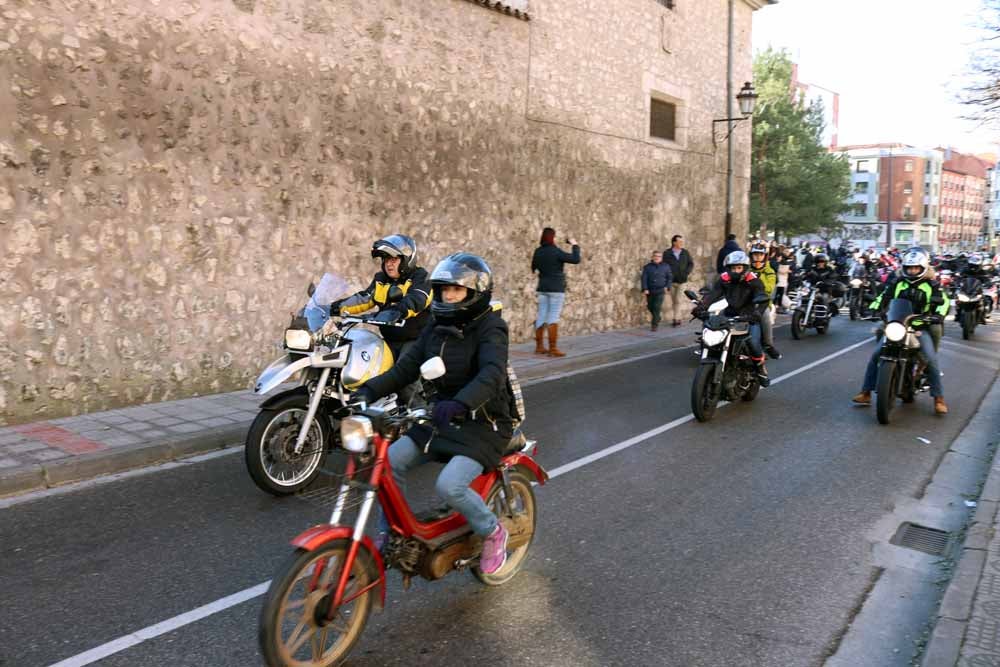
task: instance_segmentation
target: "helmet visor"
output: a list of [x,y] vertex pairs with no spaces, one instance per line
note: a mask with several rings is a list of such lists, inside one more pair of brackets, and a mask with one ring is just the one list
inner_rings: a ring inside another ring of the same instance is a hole
[[455,285],[461,286],[473,291],[480,292],[489,289],[489,274],[483,271],[477,270],[460,262],[445,259],[438,264],[431,275],[431,281],[434,286]]

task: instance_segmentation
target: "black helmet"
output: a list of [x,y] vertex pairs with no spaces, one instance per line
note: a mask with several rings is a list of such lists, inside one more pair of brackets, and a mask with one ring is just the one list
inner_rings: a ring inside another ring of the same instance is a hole
[[829,263],[829,257],[826,253],[817,253],[814,257],[814,263],[824,262]]
[[[463,252],[459,252],[446,257],[436,266],[431,275],[431,282],[433,294],[431,309],[436,321],[442,324],[464,324],[476,318],[490,309],[491,293],[493,286],[492,272],[488,264],[479,256]],[[443,300],[441,288],[448,285],[465,287],[469,292],[463,301],[455,303],[448,303]]]
[[397,257],[401,259],[399,270],[401,275],[409,273],[417,264],[417,247],[415,242],[411,237],[399,234],[395,234],[380,239],[373,243],[371,254],[373,258],[380,257],[384,260],[390,257]]

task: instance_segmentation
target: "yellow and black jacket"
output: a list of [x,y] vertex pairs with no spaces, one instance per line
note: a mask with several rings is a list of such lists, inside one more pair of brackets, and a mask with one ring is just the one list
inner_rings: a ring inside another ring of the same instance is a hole
[[[877,311],[884,311],[888,309],[889,302],[895,298],[902,298],[912,301],[914,313],[933,313],[944,317],[948,314],[950,307],[950,300],[946,292],[940,288],[940,284],[929,276],[911,284],[897,273],[891,277],[883,290],[871,304],[871,309]],[[918,321],[913,324],[920,327],[924,322]]]
[[430,314],[428,309],[432,300],[432,291],[428,273],[425,269],[418,267],[397,279],[393,279],[381,271],[376,274],[371,284],[364,290],[345,300],[341,305],[341,312],[353,315],[361,314],[373,308],[378,308],[379,312],[389,308],[399,311],[406,320],[405,326],[401,328],[383,327],[382,333],[386,341],[415,340],[429,320]]

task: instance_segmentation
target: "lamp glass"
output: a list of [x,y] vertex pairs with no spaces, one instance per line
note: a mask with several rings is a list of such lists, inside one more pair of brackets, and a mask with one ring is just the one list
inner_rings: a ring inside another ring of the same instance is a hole
[[758,96],[750,82],[746,82],[736,97],[739,103],[741,113],[745,116],[750,116],[754,112]]

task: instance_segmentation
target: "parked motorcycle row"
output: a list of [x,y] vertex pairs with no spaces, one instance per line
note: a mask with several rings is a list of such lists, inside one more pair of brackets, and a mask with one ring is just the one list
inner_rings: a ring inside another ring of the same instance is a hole
[[[545,483],[549,476],[535,460],[537,445],[517,430],[497,468],[485,471],[471,486],[500,519],[509,534],[507,564],[489,575],[478,568],[482,543],[459,513],[446,507],[416,515],[390,473],[388,446],[411,426],[429,423],[430,386],[418,388],[406,402],[393,394],[368,406],[352,395],[365,382],[393,367],[393,354],[380,331],[397,325],[362,316],[330,316],[328,305],[347,292],[346,280],[326,273],[318,286],[309,288],[309,301],[285,330],[282,356],[263,371],[253,389],[259,395],[269,394],[248,433],[244,462],[257,487],[275,496],[309,493],[322,475],[328,482],[322,496],[332,508],[328,522],[307,529],[293,540],[294,551],[271,581],[259,619],[259,644],[268,665],[325,667],[343,662],[360,638],[373,606],[384,607],[387,569],[399,570],[406,589],[415,575],[432,582],[454,571],[467,570],[485,585],[498,586],[512,579],[523,566],[534,537],[537,515],[533,485]],[[698,363],[691,389],[691,408],[698,422],[712,420],[721,401],[755,401],[763,385],[750,353],[751,319],[727,316],[725,298],[697,312],[703,323],[698,336]],[[811,331],[823,336],[843,309],[853,321],[881,319],[871,310],[884,278],[874,271],[839,265],[836,280],[810,284],[801,270],[789,277],[788,294],[792,338],[799,341]],[[887,339],[880,360],[876,412],[880,423],[888,423],[898,398],[907,404],[928,388],[910,302],[894,298],[886,308],[880,333]],[[954,296],[955,318],[967,339],[995,307],[997,280],[987,285],[942,269],[939,279]],[[378,501],[393,530],[387,542],[377,547],[365,531]],[[422,381],[431,381],[445,374],[443,359],[436,356],[420,367]],[[344,463],[335,472],[323,466],[334,457]],[[707,293],[684,292],[695,305]],[[771,297],[761,295],[753,300],[763,309]]]

